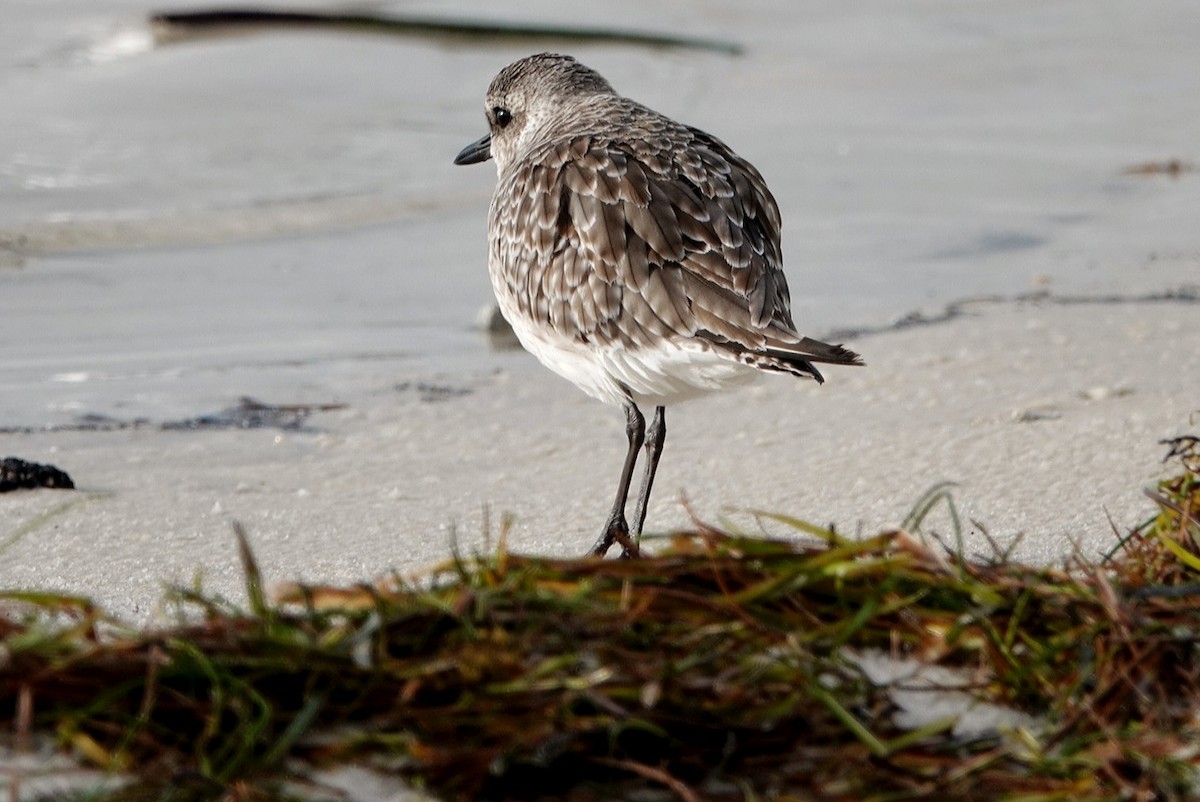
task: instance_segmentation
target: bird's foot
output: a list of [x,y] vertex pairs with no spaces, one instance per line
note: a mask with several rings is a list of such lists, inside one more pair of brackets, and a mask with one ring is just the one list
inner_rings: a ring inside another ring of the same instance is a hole
[[589,553],[593,556],[604,556],[612,545],[616,543],[622,546],[621,559],[636,558],[640,556],[640,550],[638,544],[630,534],[628,525],[623,515],[618,514],[611,517],[606,524],[601,536]]
[[622,552],[619,559],[637,559],[641,557],[638,542],[627,532],[617,534],[616,538],[616,542],[622,546]]

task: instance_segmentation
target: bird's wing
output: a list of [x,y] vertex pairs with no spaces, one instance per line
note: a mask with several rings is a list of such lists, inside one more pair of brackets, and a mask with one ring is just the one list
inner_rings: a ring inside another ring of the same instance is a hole
[[504,260],[509,287],[535,315],[566,336],[585,339],[597,337],[636,346],[664,337],[701,338],[738,352],[793,354],[799,360],[848,362],[849,351],[798,336],[791,321],[788,290],[781,267],[779,211],[759,172],[718,140],[700,130],[665,124],[654,136],[632,140],[588,135],[554,143],[516,167],[502,184],[492,211],[494,257]]

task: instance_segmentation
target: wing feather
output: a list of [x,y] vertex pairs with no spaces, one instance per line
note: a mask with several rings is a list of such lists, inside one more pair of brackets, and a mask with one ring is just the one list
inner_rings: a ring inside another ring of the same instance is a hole
[[632,139],[592,134],[550,144],[505,179],[492,208],[493,229],[517,222],[500,245],[493,236],[493,258],[534,274],[521,279],[505,278],[510,291],[524,294],[515,305],[538,316],[565,337],[588,342],[608,338],[632,347],[650,346],[655,338],[698,338],[752,365],[818,375],[808,361],[850,362],[854,354],[798,335],[792,323],[787,285],[781,266],[779,210],[759,172],[713,136],[654,116],[655,135]]

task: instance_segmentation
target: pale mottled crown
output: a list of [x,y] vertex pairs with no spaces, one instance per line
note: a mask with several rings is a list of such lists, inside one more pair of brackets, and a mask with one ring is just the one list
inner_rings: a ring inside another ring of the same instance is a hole
[[575,95],[595,93],[615,93],[606,79],[597,72],[568,55],[542,53],[523,58],[504,68],[493,80],[488,90],[488,98],[502,98],[515,91],[526,92],[530,89],[547,98],[568,97]]
[[[543,134],[545,128],[559,120],[584,97],[598,95],[616,96],[611,85],[596,71],[565,55],[542,53],[521,59],[504,68],[492,81],[485,99],[485,114],[488,120],[492,138],[491,153],[501,174],[523,148]],[[505,124],[503,113],[510,115],[510,120]]]

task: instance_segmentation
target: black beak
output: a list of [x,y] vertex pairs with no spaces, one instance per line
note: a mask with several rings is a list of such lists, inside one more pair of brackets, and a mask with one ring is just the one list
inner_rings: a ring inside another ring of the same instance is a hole
[[486,161],[491,158],[490,148],[491,142],[491,138],[490,133],[462,149],[454,159],[454,164],[459,165],[465,165],[479,163]]

